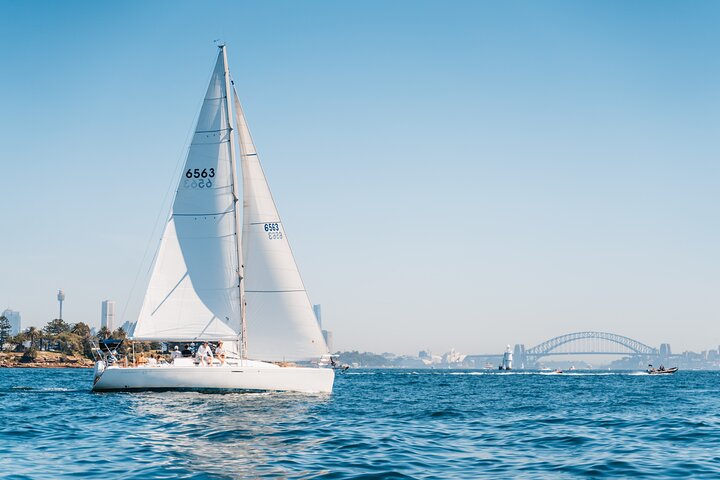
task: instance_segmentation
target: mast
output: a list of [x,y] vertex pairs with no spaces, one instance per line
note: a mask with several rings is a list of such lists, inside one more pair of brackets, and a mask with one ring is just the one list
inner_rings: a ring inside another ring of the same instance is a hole
[[240,202],[238,191],[236,153],[230,101],[231,84],[225,43],[218,46],[222,50],[225,81],[225,97],[227,121],[229,130],[229,136],[232,179],[232,190],[234,206],[235,228],[235,244],[237,252],[238,264],[237,270],[238,276],[238,287],[239,291],[241,323],[240,342],[240,353],[241,359],[247,359],[247,340],[246,317],[244,283],[244,269],[241,242],[240,241],[241,223],[239,209]]

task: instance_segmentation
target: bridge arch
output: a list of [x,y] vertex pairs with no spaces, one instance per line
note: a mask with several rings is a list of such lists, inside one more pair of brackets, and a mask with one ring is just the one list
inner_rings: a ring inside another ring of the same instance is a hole
[[[586,331],[566,334],[548,340],[528,349],[524,351],[525,356],[536,360],[544,356],[562,354],[568,355],[577,354],[631,354],[653,356],[658,355],[658,349],[649,346],[631,338],[613,333]],[[561,347],[567,344],[587,339],[595,339],[605,345],[610,343],[618,345],[628,350],[624,351],[611,351],[607,348],[596,351],[574,351],[566,352],[562,351]]]

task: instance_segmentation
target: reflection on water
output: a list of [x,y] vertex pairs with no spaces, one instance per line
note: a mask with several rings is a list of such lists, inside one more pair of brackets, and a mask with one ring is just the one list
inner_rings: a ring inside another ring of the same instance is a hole
[[720,478],[717,448],[720,438],[720,372],[683,372],[667,377],[610,372],[569,375],[505,374],[459,371],[354,371],[337,377],[334,394],[315,396],[296,394],[109,393],[91,394],[92,371],[0,369],[0,478],[92,478],[115,479],[180,478],[491,478],[663,477]]
[[317,434],[317,409],[329,402],[329,395],[312,396],[296,394],[247,393],[207,394],[186,392],[173,394],[149,392],[131,395],[130,406],[139,418],[153,419],[153,427],[144,432],[137,432],[148,446],[160,446],[156,453],[182,460],[187,469],[198,472],[210,472],[232,476],[240,472],[251,477],[270,474],[284,476],[291,472],[275,461],[280,453],[292,465],[296,456],[301,456],[309,449],[316,448],[329,438]]

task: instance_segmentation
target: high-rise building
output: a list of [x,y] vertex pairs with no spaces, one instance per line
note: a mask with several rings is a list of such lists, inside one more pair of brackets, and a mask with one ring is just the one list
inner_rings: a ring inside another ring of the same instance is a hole
[[126,334],[129,335],[133,333],[135,322],[125,321],[121,326],[121,327]]
[[21,329],[21,317],[19,312],[8,309],[6,309],[0,316],[5,316],[9,321],[11,329],[10,330],[10,335],[14,336],[20,333]]
[[111,333],[114,329],[115,319],[115,301],[109,300],[102,301],[101,316],[101,328],[103,327],[107,328]]

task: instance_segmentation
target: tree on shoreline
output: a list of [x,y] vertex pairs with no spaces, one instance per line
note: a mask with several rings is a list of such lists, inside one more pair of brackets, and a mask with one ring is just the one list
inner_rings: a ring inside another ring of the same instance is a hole
[[2,315],[0,318],[0,350],[4,350],[4,345],[10,337],[11,326],[9,320],[6,316]]
[[59,319],[55,318],[42,329],[46,334],[55,336],[63,333],[70,332],[71,329],[69,324],[67,324],[63,319]]
[[106,326],[102,326],[98,332],[97,331],[96,337],[101,340],[105,340],[109,338],[111,338],[112,333]]
[[[81,322],[70,324],[61,319],[54,319],[42,328],[29,327],[14,337],[7,336],[6,341],[15,345],[16,351],[24,353],[22,362],[33,362],[38,355],[38,351],[58,351],[66,355],[83,356],[92,360],[94,344],[107,339],[125,340],[128,336],[122,326],[111,332],[104,326],[94,337],[88,324]],[[142,342],[136,344],[139,351],[159,350],[160,344],[152,342]],[[117,350],[122,355],[129,354],[129,348],[124,342]]]
[[16,350],[25,352],[23,362],[32,362],[37,356],[38,350],[59,351],[67,355],[82,355],[92,359],[93,338],[90,328],[85,322],[70,324],[61,319],[54,319],[42,328],[32,326],[8,340],[16,345]]
[[83,354],[89,358],[92,358],[92,347],[93,349],[91,330],[89,326],[83,322],[75,323],[71,328],[71,334],[75,335],[80,338],[82,349]]
[[36,339],[38,339],[41,334],[41,333],[36,327],[32,326],[27,329],[26,328],[25,335],[29,338],[30,344],[30,348],[34,348],[36,345]]

